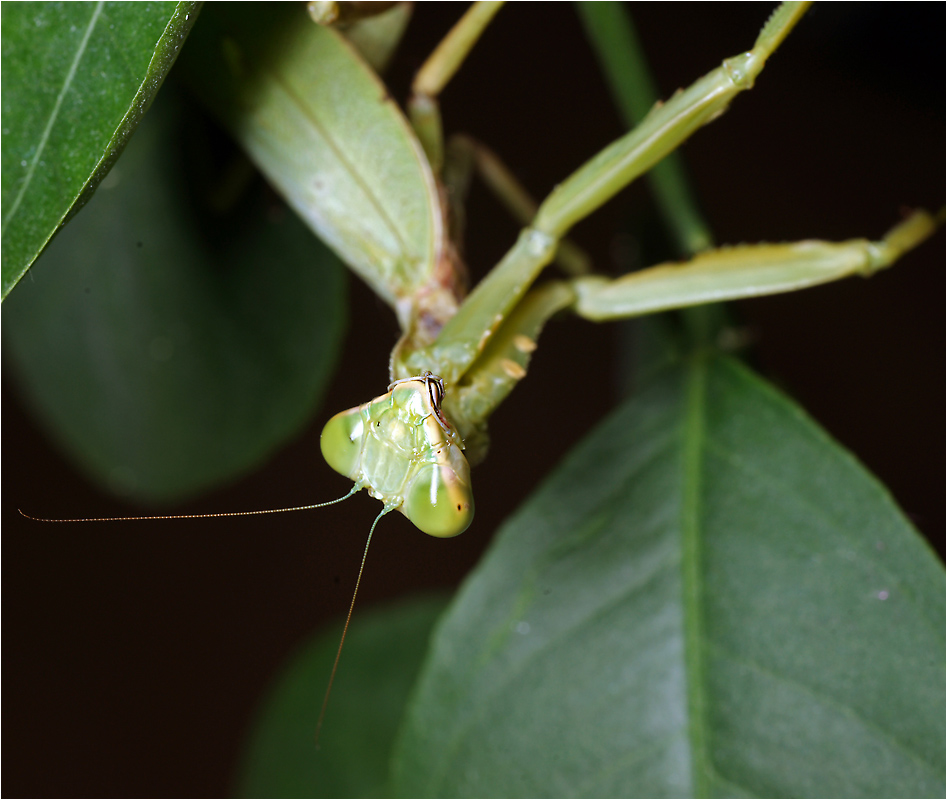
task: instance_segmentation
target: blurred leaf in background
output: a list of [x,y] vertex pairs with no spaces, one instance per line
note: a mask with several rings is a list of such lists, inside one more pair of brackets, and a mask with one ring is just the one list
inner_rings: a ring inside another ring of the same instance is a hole
[[250,468],[301,428],[315,408],[336,361],[346,317],[344,270],[338,261],[254,175],[242,156],[196,111],[165,90],[119,162],[78,217],[52,243],[35,273],[4,305],[3,338],[33,408],[55,439],[98,481],[120,495],[165,502],[185,497]]
[[434,623],[447,605],[447,598],[418,597],[354,616],[348,635],[327,712],[319,749],[314,745],[317,720],[342,631],[337,625],[320,632],[293,657],[265,698],[250,737],[238,785],[240,797],[378,797],[386,795],[390,753],[411,690],[418,676]]

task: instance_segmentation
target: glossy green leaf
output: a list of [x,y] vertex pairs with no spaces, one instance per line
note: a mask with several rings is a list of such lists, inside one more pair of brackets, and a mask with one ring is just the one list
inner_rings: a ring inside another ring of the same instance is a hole
[[115,162],[162,83],[194,21],[200,4],[191,2],[121,2],[65,3],[30,2],[2,4],[2,67],[3,79],[2,124],[2,295],[4,299],[77,205],[81,206]]
[[944,795],[944,577],[941,567],[880,485],[783,396],[731,360],[705,356],[662,372],[591,435],[506,526],[439,626],[394,757],[395,793],[414,796],[799,796],[931,797]]
[[334,366],[345,320],[344,270],[332,254],[290,213],[267,196],[260,183],[227,213],[213,210],[209,200],[220,197],[219,174],[214,174],[210,154],[221,155],[221,141],[208,140],[207,124],[194,109],[181,109],[165,91],[110,175],[78,217],[53,242],[28,280],[4,307],[3,342],[13,359],[30,407],[69,454],[98,481],[121,494],[162,501],[178,499],[250,468],[298,430],[314,410]]
[[375,74],[338,32],[312,23],[301,4],[220,3],[207,8],[181,61],[189,82],[296,212],[392,307],[409,298],[431,278],[442,243],[442,225],[434,180],[422,151],[407,122]]
[[324,722],[318,751],[313,734],[341,634],[341,626],[334,626],[315,637],[291,660],[263,702],[247,749],[238,788],[241,797],[379,797],[385,795],[390,751],[410,690],[418,674],[433,624],[446,605],[447,600],[422,596],[382,610],[356,613],[350,628]]

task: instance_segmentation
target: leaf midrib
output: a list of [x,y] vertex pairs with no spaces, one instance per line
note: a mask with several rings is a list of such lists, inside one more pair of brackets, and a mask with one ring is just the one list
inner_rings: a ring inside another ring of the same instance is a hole
[[708,750],[705,654],[704,650],[705,630],[702,609],[704,591],[701,567],[702,558],[701,537],[703,532],[700,515],[705,439],[707,376],[707,355],[695,354],[687,368],[682,435],[681,559],[685,667],[687,691],[688,735],[691,744],[692,795],[698,797],[710,795],[708,777],[713,769]]
[[7,214],[4,216],[0,230],[1,241],[8,227],[8,223],[13,219],[32,180],[36,167],[40,160],[59,114],[64,99],[70,88],[88,44],[89,40],[104,6],[104,0],[100,0],[96,4],[93,13],[55,103],[46,126],[41,136],[35,152],[19,191]]

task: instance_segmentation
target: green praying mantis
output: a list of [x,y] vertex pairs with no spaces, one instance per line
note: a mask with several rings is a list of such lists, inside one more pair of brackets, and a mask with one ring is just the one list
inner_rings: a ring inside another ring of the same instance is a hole
[[[938,222],[926,212],[915,212],[878,241],[817,242],[708,249],[683,262],[655,266],[617,279],[591,274],[563,239],[571,228],[664,158],[701,127],[719,116],[740,92],[750,89],[767,61],[805,12],[806,4],[784,4],[771,16],[751,49],[730,59],[650,112],[637,127],[580,167],[534,209],[512,177],[483,150],[462,141],[445,147],[435,99],[500,6],[479,2],[468,11],[417,74],[409,106],[410,124],[388,98],[386,90],[342,35],[330,29],[306,24],[300,10],[265,49],[238,22],[215,35],[229,66],[207,76],[199,88],[209,105],[217,102],[217,112],[282,195],[396,313],[402,333],[390,357],[389,392],[329,420],[322,434],[322,452],[331,467],[356,482],[348,496],[364,487],[384,505],[379,517],[397,508],[423,531],[438,536],[458,535],[470,525],[474,502],[467,464],[482,461],[487,449],[487,419],[525,375],[543,325],[556,314],[571,313],[597,322],[709,302],[788,291],[882,269],[929,235]],[[508,252],[468,296],[454,238],[461,226],[445,199],[461,194],[468,175],[455,163],[476,162],[526,226]],[[559,254],[566,277],[537,284],[538,276]],[[381,129],[386,130],[384,149],[376,146]]]
[[[363,206],[380,208],[377,226],[364,221],[368,213],[344,217],[338,225],[311,192],[325,188],[299,179],[300,174],[320,176],[327,170],[319,161],[307,171],[298,163],[299,153],[275,146],[271,133],[274,118],[293,129],[291,138],[304,140],[308,132],[291,126],[321,114],[315,103],[300,114],[296,99],[312,96],[275,62],[260,59],[277,77],[255,92],[232,129],[289,201],[393,308],[403,332],[390,357],[389,392],[332,418],[322,432],[321,448],[328,465],[355,482],[351,494],[363,488],[384,504],[369,533],[343,635],[344,642],[375,523],[390,510],[399,510],[422,531],[438,537],[460,535],[472,522],[474,500],[465,453],[475,465],[487,452],[487,419],[525,375],[544,324],[555,315],[568,312],[593,321],[610,320],[715,301],[788,291],[885,268],[932,233],[939,221],[925,212],[914,212],[879,241],[806,242],[707,249],[684,262],[658,265],[617,279],[591,274],[564,239],[571,227],[657,163],[695,131],[721,114],[737,94],[751,87],[767,61],[806,10],[806,4],[784,4],[771,16],[751,50],[732,58],[663,104],[657,104],[637,127],[579,168],[535,208],[506,171],[483,149],[465,142],[445,148],[435,98],[500,5],[479,2],[466,14],[418,73],[408,111],[419,140],[413,140],[408,123],[395,113],[399,140],[420,177],[414,212],[424,209],[429,223],[412,248],[391,221],[407,201],[368,192]],[[453,234],[460,227],[444,199],[461,194],[467,175],[446,159],[476,161],[526,226],[509,251],[467,297]],[[317,74],[337,71],[334,58],[348,58],[348,44],[331,30],[299,26],[285,39],[279,52]],[[538,277],[559,254],[566,277],[537,284]],[[378,86],[367,72],[365,92],[372,112],[378,113]],[[317,739],[328,699],[328,690],[317,726]],[[331,688],[341,650],[341,641],[330,679]],[[316,68],[322,55],[334,66]]]
[[[356,483],[350,495],[363,488],[383,502],[382,514],[399,509],[423,531],[446,537],[462,533],[472,520],[473,497],[467,464],[482,462],[488,447],[487,420],[526,373],[543,326],[552,316],[569,313],[593,321],[618,319],[709,302],[790,291],[888,267],[904,252],[922,242],[940,221],[922,210],[912,213],[880,240],[748,245],[711,249],[699,229],[692,231],[689,260],[657,265],[615,279],[592,273],[587,258],[564,238],[570,229],[667,156],[698,129],[722,114],[737,95],[752,86],[765,64],[806,11],[807,4],[785,3],[772,14],[753,46],[653,108],[633,130],[601,151],[558,185],[546,200],[536,205],[488,148],[461,136],[444,143],[437,98],[503,4],[475,2],[418,72],[406,119],[372,68],[386,60],[408,18],[403,4],[349,24],[343,33],[315,22],[298,6],[281,7],[262,21],[235,11],[205,15],[183,57],[191,83],[293,208],[393,310],[402,332],[390,356],[388,392],[327,422],[321,448],[329,464]],[[510,250],[469,295],[459,249],[463,223],[454,198],[461,196],[475,168],[525,226]],[[349,7],[313,4],[309,14],[326,23]],[[555,260],[564,276],[538,283],[542,271]]]
[[[444,146],[436,98],[502,4],[476,2],[417,73],[407,122],[354,46],[335,30],[310,23],[300,11],[273,27],[278,30],[266,46],[236,18],[213,34],[224,61],[219,72],[205,71],[198,88],[286,200],[393,309],[403,332],[390,356],[390,392],[330,420],[323,433],[322,449],[328,463],[385,503],[382,514],[397,508],[423,530],[442,537],[459,534],[471,523],[473,500],[465,458],[475,465],[486,455],[488,418],[525,375],[543,325],[556,314],[571,313],[593,321],[616,319],[717,301],[790,291],[885,268],[932,233],[939,221],[924,211],[915,211],[880,240],[749,245],[703,250],[685,262],[661,264],[615,279],[593,274],[564,240],[568,231],[724,111],[739,93],[752,87],[767,61],[803,15],[808,4],[786,3],[774,11],[751,49],[732,58],[652,110],[630,133],[611,144],[570,175],[535,210],[513,178],[484,150],[463,140]],[[505,256],[467,296],[455,237],[460,225],[447,203],[469,177],[454,161],[478,162],[506,203],[516,209],[526,226]],[[558,256],[567,277],[536,284],[541,272]]]

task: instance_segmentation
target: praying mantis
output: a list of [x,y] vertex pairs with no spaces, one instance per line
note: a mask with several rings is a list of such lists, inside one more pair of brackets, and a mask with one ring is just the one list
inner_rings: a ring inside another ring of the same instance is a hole
[[[451,319],[446,330],[440,335],[439,329],[452,314],[460,297],[446,298],[450,292],[441,287],[434,291],[429,287],[411,287],[412,282],[419,283],[418,275],[431,270],[431,265],[419,262],[407,268],[407,276],[385,277],[381,264],[387,263],[386,270],[406,254],[395,251],[371,254],[366,244],[373,241],[371,236],[363,238],[349,232],[350,244],[339,244],[345,237],[345,212],[339,217],[339,209],[346,210],[336,202],[336,220],[330,223],[338,229],[324,234],[345,251],[349,260],[358,264],[363,275],[367,275],[380,295],[386,298],[401,319],[403,333],[406,326],[414,326],[416,321],[426,319],[431,328],[426,331],[416,328],[414,332],[405,333],[392,356],[389,372],[389,380],[417,375],[429,370],[437,374],[443,373],[446,381],[445,414],[457,426],[459,434],[466,444],[468,456],[475,462],[482,460],[486,447],[486,419],[502,400],[517,379],[504,372],[503,367],[519,377],[531,352],[533,334],[542,326],[545,316],[555,312],[557,305],[570,306],[581,316],[598,319],[607,316],[623,317],[638,314],[661,306],[661,293],[667,293],[671,304],[690,303],[700,298],[700,291],[725,295],[729,292],[735,295],[760,293],[773,290],[747,281],[747,267],[742,268],[736,263],[742,258],[752,257],[756,250],[732,251],[727,260],[719,261],[708,273],[706,260],[694,265],[693,273],[688,273],[680,268],[661,270],[623,280],[632,282],[631,288],[625,288],[625,297],[632,293],[639,304],[648,296],[647,301],[637,307],[622,306],[623,300],[616,296],[616,289],[624,284],[615,283],[606,290],[601,277],[575,278],[542,288],[545,297],[534,296],[518,309],[525,314],[527,305],[532,304],[533,320],[515,323],[524,326],[521,334],[513,330],[514,323],[508,324],[509,333],[494,338],[493,349],[502,348],[499,343],[506,337],[508,349],[512,340],[527,344],[525,352],[514,347],[511,359],[508,353],[496,352],[493,364],[487,368],[485,359],[479,364],[471,364],[471,354],[486,344],[492,332],[483,320],[507,317],[516,301],[514,294],[504,298],[504,303],[496,303],[496,285],[500,284],[500,295],[504,292],[499,270],[494,272],[490,281],[484,281],[477,294],[464,304],[464,311]],[[413,136],[403,120],[388,119],[386,123],[399,133],[389,133],[402,149],[410,151],[408,161],[397,168],[406,170],[405,175],[413,175],[413,189],[408,193],[404,186],[398,188],[400,194],[414,197],[412,215],[430,213],[435,206],[441,207],[440,198],[434,198],[434,170],[409,163],[418,146],[416,139],[413,144],[405,138]],[[445,213],[442,209],[425,222],[430,230],[411,232],[417,241],[404,240],[416,251],[428,250],[432,253],[449,239],[444,228],[445,219],[435,219]],[[543,269],[541,265],[530,266],[530,254],[525,259],[522,246],[520,252],[512,251],[507,259],[517,264],[525,264],[528,268],[515,267],[506,272],[516,280],[524,276],[529,279],[519,282],[524,288],[535,276],[529,272]],[[675,294],[674,282],[679,280],[678,287],[689,283],[688,292],[706,277],[701,277],[701,270],[708,274],[715,270],[722,282],[729,282],[728,287],[706,285],[693,297],[686,297],[687,292]],[[292,157],[298,161],[299,153],[309,153],[311,149],[294,142],[280,144],[274,140],[270,145],[276,145],[276,171],[287,166],[295,167],[297,162],[291,161],[279,167],[279,152],[297,154]],[[239,48],[232,36],[224,45],[225,60],[230,59],[229,69],[239,76]],[[807,282],[813,280],[812,275],[804,275],[807,268],[800,257],[796,260],[792,269],[798,273],[790,277],[778,276],[766,280]],[[534,245],[544,236],[550,240],[543,246],[550,249],[561,232],[554,229],[558,223],[552,219],[551,231],[535,230],[531,241]],[[416,297],[425,297],[424,303],[436,311],[430,315],[422,306],[409,311]],[[785,249],[771,248],[766,251],[768,258],[782,258],[791,252]],[[225,76],[215,87],[228,86],[231,93],[240,91],[239,83],[228,84]],[[299,177],[292,175],[292,168],[284,192],[292,196],[294,191],[292,180]],[[458,281],[455,267],[447,267],[448,279]],[[573,191],[566,186],[556,192],[559,198]],[[911,235],[919,236],[927,223],[921,223]],[[435,346],[424,340],[432,338],[437,333],[440,342]],[[673,276],[672,284],[669,289],[660,279]],[[659,146],[668,149],[674,144],[672,137]],[[617,189],[617,184],[602,195],[601,201]],[[633,169],[644,166],[646,162],[633,160]],[[717,113],[728,101],[722,100],[718,108],[707,113]],[[249,123],[241,125],[253,127],[252,114],[246,114]],[[309,213],[319,217],[317,202]],[[483,385],[475,385],[478,381],[492,384],[488,392]],[[298,29],[310,35],[313,31],[297,24]],[[850,264],[839,267],[840,271],[850,270],[855,265]],[[442,143],[430,145],[435,151],[444,147]],[[396,227],[387,233],[397,237],[399,233]],[[730,274],[723,278],[723,270],[727,270],[730,263]],[[770,264],[770,273],[781,268]],[[336,119],[333,124],[343,124],[345,119]],[[348,214],[355,218],[364,215],[360,209],[360,214]],[[315,162],[309,165],[314,168],[319,167],[319,163]],[[331,162],[327,162],[329,173],[333,168]],[[360,94],[347,89],[355,98]],[[819,280],[830,277],[831,270]],[[540,228],[549,221],[540,220]],[[278,173],[274,179],[277,184],[280,180]],[[300,179],[296,182],[301,186],[305,181]],[[383,207],[386,201],[382,200],[382,211],[388,211]],[[418,274],[410,275],[412,268]],[[651,156],[643,154],[645,161]],[[580,175],[575,180],[585,180]],[[551,198],[549,202],[555,204],[556,200]],[[370,256],[377,258],[373,264]],[[497,375],[501,376],[499,380],[493,380]],[[300,176],[307,173],[302,169]],[[453,183],[459,183],[455,176]],[[809,258],[813,255],[810,247]]]
[[[382,85],[341,33],[308,22],[298,9],[273,15],[268,39],[237,13],[204,27],[205,51],[223,57],[208,69],[191,69],[193,84],[292,206],[394,310],[402,332],[390,358],[390,392],[350,418],[364,420],[346,430],[357,454],[339,455],[345,439],[330,422],[322,439],[326,459],[384,503],[384,512],[398,508],[420,526],[450,537],[465,530],[472,517],[473,498],[466,463],[483,461],[488,446],[487,419],[524,376],[546,320],[564,311],[594,321],[612,320],[715,301],[779,293],[885,269],[931,234],[940,221],[922,210],[907,217],[880,240],[734,246],[713,250],[702,231],[692,230],[691,258],[615,278],[590,273],[587,262],[562,259],[568,277],[533,286],[546,266],[568,252],[562,242],[568,231],[726,110],[739,94],[751,88],[765,65],[808,8],[806,4],[784,4],[773,13],[751,49],[732,58],[665,102],[656,104],[639,125],[573,172],[536,208],[490,152],[463,138],[448,153],[436,100],[502,4],[474,3],[418,73],[409,105],[411,127],[392,103],[377,101]],[[467,297],[465,269],[459,255],[459,223],[447,200],[462,193],[471,176],[450,163],[450,156],[494,173],[494,189],[527,223],[512,248]],[[392,408],[391,394],[414,398],[427,394],[431,384],[439,387],[422,421],[404,422],[397,413],[384,423],[370,408]],[[425,464],[434,464],[427,505],[407,499],[415,474]],[[396,444],[403,431],[422,426],[432,430],[406,448]],[[455,521],[421,524],[441,507],[457,515]],[[368,448],[365,430],[381,431],[386,448]],[[393,470],[408,476],[392,484],[386,476]],[[383,149],[375,145],[380,130],[390,143]],[[439,463],[429,454],[443,450],[450,455]],[[396,385],[425,383],[419,392]],[[397,174],[397,193],[384,183]],[[438,502],[444,480],[452,487]]]
[[[461,446],[475,463],[483,459],[487,446],[486,421],[524,375],[547,319],[566,310],[599,322],[720,300],[769,294],[819,284],[852,274],[868,275],[889,265],[932,233],[939,221],[925,211],[910,215],[879,241],[805,242],[794,245],[744,245],[699,253],[684,263],[659,265],[618,279],[582,274],[533,286],[543,269],[552,262],[567,232],[729,107],[739,93],[751,88],[767,62],[804,13],[805,4],[784,4],[773,13],[751,49],[734,57],[648,113],[638,126],[573,172],[539,205],[513,245],[492,271],[465,298],[463,269],[451,242],[452,217],[442,198],[460,190],[436,174],[446,157],[436,99],[465,53],[500,8],[496,3],[474,5],[418,74],[409,106],[418,140],[385,97],[371,73],[362,69],[341,37],[327,29],[307,27],[296,19],[278,31],[273,51],[260,46],[238,19],[215,34],[230,63],[198,84],[205,97],[222,82],[229,107],[216,106],[221,117],[284,196],[395,311],[402,333],[391,355],[389,393],[328,423],[323,435],[323,452],[330,464],[385,503],[382,514],[397,508],[424,530],[444,537],[459,534],[470,524],[473,499]],[[348,127],[325,109],[342,104],[337,85],[345,77],[352,118],[374,135],[383,126],[392,133],[383,158],[373,144],[363,154],[360,139],[341,136],[332,126]],[[431,374],[440,388],[421,418],[397,412],[429,391]],[[395,199],[375,186],[389,172],[398,172],[401,190]],[[425,428],[434,434],[405,448],[397,445],[403,431]],[[414,472],[423,472],[429,492],[419,504]],[[443,462],[432,457],[444,449],[450,454]]]
[[[525,374],[540,331],[551,316],[567,310],[593,321],[617,319],[708,302],[777,293],[884,269],[931,234],[939,222],[925,211],[912,214],[879,241],[803,242],[793,245],[745,245],[703,252],[683,263],[665,264],[616,279],[583,274],[531,288],[543,269],[554,260],[565,233],[725,110],[739,93],[752,87],[767,61],[805,12],[806,4],[784,4],[773,14],[751,50],[736,56],[650,112],[639,126],[580,167],[547,197],[501,261],[465,299],[463,267],[450,240],[452,220],[444,198],[461,190],[437,176],[446,155],[436,98],[501,5],[479,2],[465,15],[418,74],[409,108],[418,140],[390,104],[375,101],[380,89],[339,34],[292,20],[278,31],[278,56],[255,43],[237,19],[214,34],[231,61],[229,68],[197,83],[205,96],[222,81],[231,107],[216,106],[221,116],[285,197],[395,311],[403,332],[390,357],[390,380],[398,382],[433,372],[443,388],[443,417],[440,402],[428,412],[448,431],[452,424],[474,463],[483,459],[487,445],[486,420]],[[340,98],[336,84],[342,74],[351,95],[345,112],[374,133],[384,125],[391,142],[383,157],[356,138],[339,136],[347,118],[321,114]],[[371,463],[366,459],[338,471],[356,478],[390,508],[407,512],[402,494],[388,495],[372,478],[392,469],[386,461]],[[386,194],[380,177],[398,170],[403,182],[397,199]],[[509,204],[520,198],[517,188],[499,189]],[[464,519],[441,530],[459,534],[470,522]],[[322,450],[332,464],[337,444],[327,447]],[[366,409],[364,423],[379,425]],[[354,217],[348,209],[358,206],[366,210]],[[361,441],[362,428],[350,436]]]
[[[456,383],[447,385],[445,392],[446,398],[445,397],[446,408],[445,413],[452,422],[456,421],[451,416],[451,404],[455,402],[460,403],[460,391],[454,391],[458,385]],[[376,371],[377,373],[375,382],[379,390],[383,389],[387,381],[390,376],[386,376],[380,371]],[[420,374],[423,370],[420,364],[417,368],[407,369],[402,373],[398,373],[404,377],[410,377],[410,375]],[[476,435],[469,432],[467,438],[475,439]],[[543,339],[538,339],[540,346],[540,352],[542,351]],[[723,125],[728,122],[726,117],[718,124]],[[473,479],[477,480],[477,473],[475,470]],[[498,458],[501,454],[495,453],[493,457]],[[502,24],[502,17],[498,20],[497,24]],[[458,416],[459,419],[464,416],[462,411]],[[351,401],[356,402],[359,398],[352,398]],[[360,399],[371,396],[371,394],[367,394]],[[456,400],[450,399],[456,395]],[[431,364],[432,371],[436,371]],[[527,380],[524,387],[530,382]],[[722,52],[720,55],[724,55]],[[339,407],[344,407],[340,405]]]

